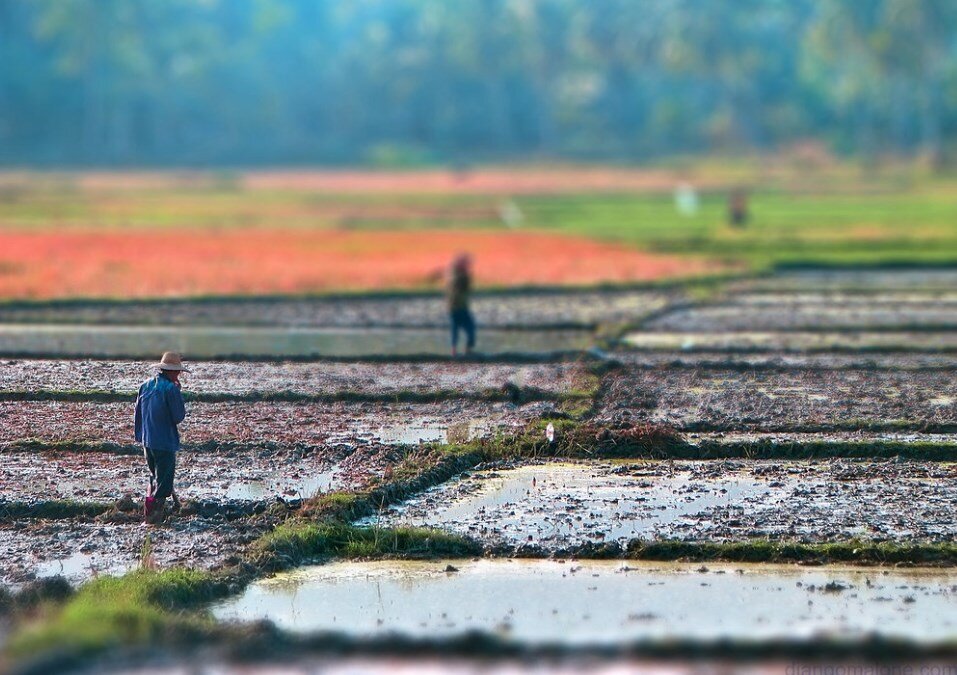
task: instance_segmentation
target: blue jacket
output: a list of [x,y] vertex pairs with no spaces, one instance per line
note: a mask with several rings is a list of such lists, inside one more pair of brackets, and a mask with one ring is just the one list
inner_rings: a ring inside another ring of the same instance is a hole
[[179,388],[162,374],[158,374],[141,385],[136,402],[134,415],[135,437],[136,441],[153,450],[177,452],[180,448],[180,441],[177,425],[184,420],[186,414],[182,395]]

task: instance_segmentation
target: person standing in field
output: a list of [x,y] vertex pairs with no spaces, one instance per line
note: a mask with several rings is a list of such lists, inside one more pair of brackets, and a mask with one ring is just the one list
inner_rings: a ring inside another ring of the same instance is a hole
[[184,366],[180,354],[166,351],[157,365],[158,373],[141,385],[136,399],[134,416],[135,440],[143,445],[145,457],[150,474],[150,490],[145,500],[144,513],[146,522],[154,524],[162,522],[166,514],[166,500],[171,497],[176,502],[173,485],[176,462],[176,454],[180,448],[178,425],[185,419],[186,413],[179,380],[181,372],[189,372]]
[[460,254],[453,261],[450,267],[447,280],[446,295],[450,317],[452,356],[456,356],[458,352],[459,332],[464,330],[466,337],[466,354],[472,353],[476,340],[476,327],[470,308],[470,296],[472,283],[471,258],[468,254]]

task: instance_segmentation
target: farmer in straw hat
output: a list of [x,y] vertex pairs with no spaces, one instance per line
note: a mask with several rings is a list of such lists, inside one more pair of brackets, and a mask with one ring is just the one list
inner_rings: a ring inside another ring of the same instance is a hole
[[155,376],[141,385],[136,401],[134,419],[136,441],[142,444],[150,475],[150,490],[145,501],[144,514],[148,523],[159,523],[165,518],[165,500],[171,496],[176,503],[173,485],[177,451],[181,448],[177,425],[184,420],[186,413],[180,387],[179,377],[182,372],[189,372],[184,366],[179,353],[165,352],[156,367],[158,371]]

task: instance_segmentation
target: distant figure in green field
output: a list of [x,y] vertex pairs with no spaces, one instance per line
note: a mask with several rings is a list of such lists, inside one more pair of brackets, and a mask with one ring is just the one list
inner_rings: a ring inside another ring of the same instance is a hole
[[166,351],[156,366],[158,373],[142,384],[135,403],[134,424],[136,441],[142,444],[150,475],[150,488],[145,500],[144,513],[147,522],[153,524],[162,522],[166,514],[165,501],[172,496],[174,506],[179,505],[173,487],[176,459],[176,454],[180,449],[180,439],[178,425],[185,419],[186,413],[179,380],[180,374],[189,371],[184,367],[180,354]]
[[749,219],[748,194],[744,188],[736,188],[731,193],[729,197],[728,208],[728,222],[732,227],[741,228],[745,227]]
[[451,325],[451,347],[452,357],[457,356],[460,330],[464,331],[466,336],[466,354],[472,353],[476,340],[476,325],[470,309],[470,296],[472,284],[471,257],[467,254],[460,254],[453,261],[450,267],[447,280],[446,293]]

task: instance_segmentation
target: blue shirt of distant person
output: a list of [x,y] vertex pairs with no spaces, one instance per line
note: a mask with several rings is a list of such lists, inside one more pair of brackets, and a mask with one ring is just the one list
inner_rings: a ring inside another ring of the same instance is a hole
[[189,372],[183,365],[182,358],[178,353],[165,352],[157,365],[158,373],[140,386],[135,406],[134,423],[136,441],[142,444],[150,475],[150,487],[145,501],[144,512],[147,522],[154,523],[162,522],[166,514],[166,500],[172,496],[174,505],[178,504],[173,488],[177,452],[180,448],[179,424],[186,418],[186,412],[179,380],[181,372]]

